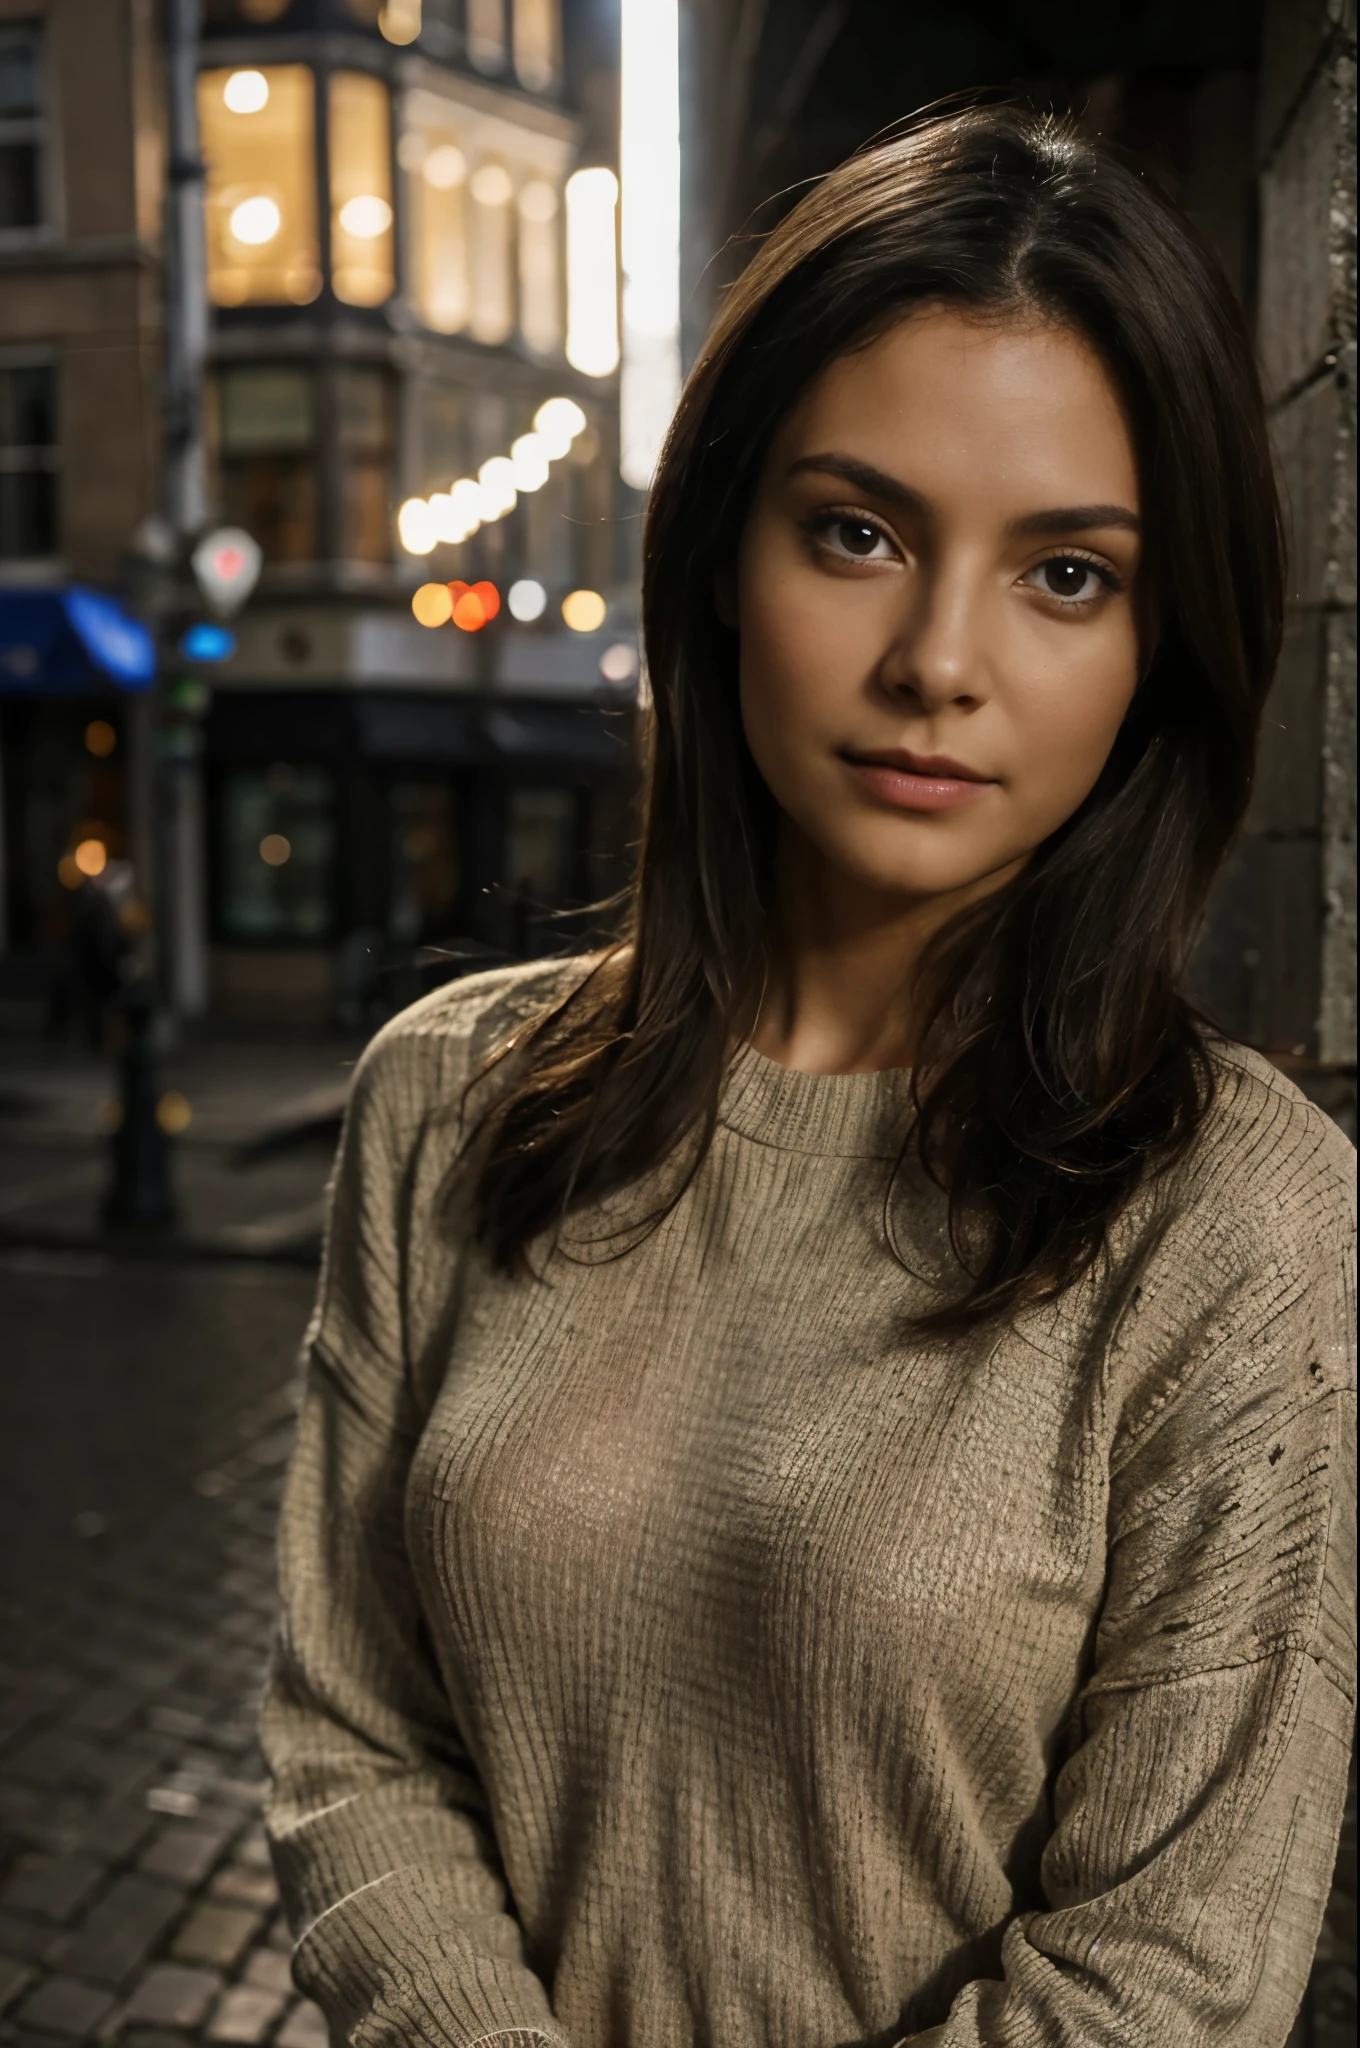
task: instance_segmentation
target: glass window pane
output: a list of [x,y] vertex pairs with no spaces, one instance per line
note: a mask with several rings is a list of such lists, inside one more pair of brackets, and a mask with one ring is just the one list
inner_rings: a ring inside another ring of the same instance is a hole
[[253,303],[310,303],[321,286],[316,223],[313,78],[306,65],[283,65],[252,69],[214,69],[199,73],[198,102],[203,151],[208,166],[207,217],[209,292],[215,304],[231,306]]
[[520,325],[525,340],[533,351],[545,354],[560,349],[562,337],[559,198],[554,184],[544,177],[533,177],[522,187],[519,196],[519,247]]
[[333,877],[335,846],[334,789],[331,777],[322,769],[278,762],[265,769],[234,770],[223,782],[221,815],[222,923],[224,937],[244,942],[278,941],[317,942],[329,936],[332,926]]
[[296,365],[243,365],[220,370],[217,382],[221,509],[226,522],[241,525],[255,537],[270,563],[310,562],[316,559],[315,385],[311,371]]
[[50,448],[56,444],[55,407],[55,376],[51,365],[23,365],[0,370],[0,448]]
[[457,333],[467,326],[469,311],[467,224],[467,163],[456,113],[448,102],[432,94],[414,91],[406,95],[399,157],[405,180],[411,283],[416,308],[424,324],[440,333]]
[[0,118],[20,118],[36,114],[39,110],[38,36],[32,29],[0,31]]
[[549,91],[557,82],[560,68],[560,45],[559,0],[514,0],[513,41],[515,70],[520,84],[528,91],[540,93]]
[[420,457],[422,464],[421,491],[447,490],[454,480],[469,473],[471,466],[468,458],[465,410],[463,392],[449,386],[433,386],[424,392],[420,441]]
[[38,185],[38,147],[34,141],[0,143],[0,228],[17,228],[36,226],[39,220]]
[[388,90],[383,81],[362,72],[336,72],[329,83],[329,155],[332,279],[336,296],[345,303],[364,306],[378,305],[391,296],[394,285]]
[[484,160],[472,175],[469,188],[473,204],[473,279],[471,329],[478,341],[499,344],[509,336],[514,325],[512,254],[514,184],[507,169],[499,160]]
[[342,488],[340,548],[343,560],[381,562],[390,559],[390,513],[393,404],[391,383],[386,373],[376,367],[342,366],[337,373],[337,406],[342,465]]
[[536,905],[559,907],[572,899],[576,852],[575,792],[563,787],[519,787],[510,792],[507,839],[507,883],[512,890]]
[[457,812],[454,791],[444,783],[401,783],[389,790],[389,936],[400,945],[448,935],[459,892],[460,874],[457,831]]
[[506,56],[505,0],[467,0],[467,45],[469,58],[474,67],[485,72],[497,72],[504,68]]
[[57,548],[57,478],[52,474],[37,469],[18,472],[0,472],[0,560],[29,560],[53,556]]

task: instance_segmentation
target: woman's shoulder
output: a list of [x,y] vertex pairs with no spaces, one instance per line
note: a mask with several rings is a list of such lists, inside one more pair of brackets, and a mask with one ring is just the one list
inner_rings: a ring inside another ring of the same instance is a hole
[[1187,1290],[1196,1292],[1195,1279],[1209,1289],[1273,1275],[1273,1285],[1284,1288],[1312,1273],[1350,1263],[1356,1226],[1356,1154],[1353,1145],[1334,1121],[1263,1055],[1235,1042],[1215,1038],[1207,1046],[1213,1081],[1212,1100],[1189,1150],[1152,1193],[1160,1249],[1156,1264],[1179,1274]]
[[548,1013],[585,979],[602,956],[590,954],[531,961],[463,976],[431,992],[388,1021],[368,1044],[356,1067],[353,1094],[355,1102],[381,1100],[401,1123],[419,1123],[429,1108],[449,1101],[451,1090],[463,1088],[498,1049],[508,1045],[522,1028]]

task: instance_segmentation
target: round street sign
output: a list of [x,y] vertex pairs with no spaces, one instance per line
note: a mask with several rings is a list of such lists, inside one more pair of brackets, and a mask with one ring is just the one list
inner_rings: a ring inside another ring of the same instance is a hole
[[191,558],[194,574],[204,598],[220,614],[229,615],[239,609],[249,596],[259,576],[262,558],[258,543],[243,528],[225,527],[210,532],[197,544]]

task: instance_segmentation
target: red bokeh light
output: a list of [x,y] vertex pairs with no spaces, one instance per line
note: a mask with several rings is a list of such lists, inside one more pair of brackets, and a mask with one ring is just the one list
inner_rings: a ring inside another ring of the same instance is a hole
[[499,593],[494,585],[488,581],[480,581],[472,587],[461,581],[453,581],[448,586],[453,602],[452,622],[461,629],[470,632],[478,631],[499,613],[501,602]]

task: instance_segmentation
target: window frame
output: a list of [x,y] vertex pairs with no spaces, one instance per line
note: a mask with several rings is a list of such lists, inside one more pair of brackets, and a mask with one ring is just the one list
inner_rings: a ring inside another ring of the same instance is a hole
[[[17,345],[0,348],[0,373],[36,369],[49,372],[52,391],[53,440],[46,444],[24,444],[11,449],[0,447],[0,472],[11,474],[43,473],[54,477],[53,547],[47,554],[0,556],[0,583],[23,580],[39,570],[50,572],[62,561],[62,511],[60,483],[62,473],[61,400],[58,356],[54,348]],[[45,458],[38,461],[16,459],[37,455]]]
[[35,220],[31,223],[0,227],[0,250],[30,246],[35,240],[50,239],[55,230],[55,184],[51,146],[52,132],[48,70],[48,39],[43,18],[0,22],[0,43],[29,41],[35,49],[36,105],[31,115],[0,115],[0,145],[31,142],[35,156]]

